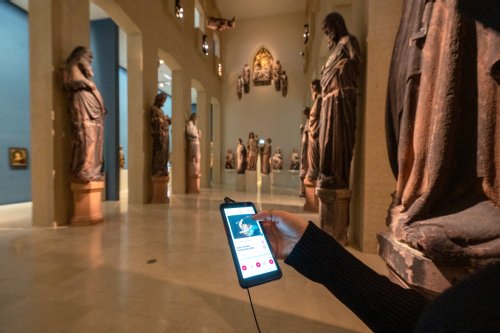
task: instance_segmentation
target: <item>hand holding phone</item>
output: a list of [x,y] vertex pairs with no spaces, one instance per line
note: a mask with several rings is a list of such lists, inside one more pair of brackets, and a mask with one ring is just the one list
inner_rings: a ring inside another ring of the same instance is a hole
[[251,217],[257,212],[252,202],[242,202],[240,203],[227,203],[221,204],[220,209],[226,233],[229,243],[240,286],[243,288],[247,288],[281,278],[282,274],[281,270],[275,258],[272,253],[268,239],[260,223]]

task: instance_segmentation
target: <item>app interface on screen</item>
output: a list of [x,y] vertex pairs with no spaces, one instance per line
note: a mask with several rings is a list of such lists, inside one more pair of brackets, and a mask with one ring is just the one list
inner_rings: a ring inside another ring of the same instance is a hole
[[263,231],[259,223],[250,217],[255,214],[253,207],[240,207],[225,209],[226,218],[229,222],[230,233],[234,243],[243,278],[247,278],[269,272],[277,270],[277,268],[268,245],[264,237]]

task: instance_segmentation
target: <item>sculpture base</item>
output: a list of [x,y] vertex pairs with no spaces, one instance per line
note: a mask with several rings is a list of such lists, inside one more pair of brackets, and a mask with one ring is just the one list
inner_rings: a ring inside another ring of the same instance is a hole
[[315,191],[316,185],[316,181],[312,182],[307,179],[304,179],[305,193],[305,200],[304,207],[303,207],[305,211],[314,212],[318,212],[319,210],[319,201],[317,196],[316,195]]
[[239,191],[245,191],[246,189],[246,178],[245,174],[236,174],[236,182],[235,180],[236,186],[236,190]]
[[269,174],[262,174],[261,177],[261,192],[264,193],[270,193],[271,191],[271,175]]
[[247,192],[256,193],[257,191],[257,171],[253,170],[246,170],[245,174],[246,178],[245,187]]
[[102,210],[102,191],[104,187],[104,181],[93,181],[95,182],[81,183],[71,183],[71,190],[73,191],[74,207],[73,217],[71,219],[71,225],[76,226],[86,226],[96,224],[104,221]]
[[458,281],[470,274],[464,269],[438,266],[431,260],[424,256],[422,252],[418,251],[403,243],[396,240],[392,233],[386,232],[382,232],[377,235],[379,246],[379,254],[385,261],[389,269],[389,277],[395,282],[403,286],[418,290],[429,298],[433,298],[451,286],[456,281]]
[[[336,239],[341,245],[347,245],[349,220],[349,207],[351,195],[351,191],[346,189],[337,189],[333,190],[329,189],[316,188],[316,195],[318,196],[320,203],[320,214],[321,228]],[[307,189],[306,191],[306,197],[307,195]]]
[[199,193],[200,191],[200,179],[199,177],[197,178],[188,178],[187,180],[187,184],[186,193]]
[[153,176],[151,178],[153,189],[153,193],[151,201],[153,203],[169,203],[168,190],[168,188],[169,176]]

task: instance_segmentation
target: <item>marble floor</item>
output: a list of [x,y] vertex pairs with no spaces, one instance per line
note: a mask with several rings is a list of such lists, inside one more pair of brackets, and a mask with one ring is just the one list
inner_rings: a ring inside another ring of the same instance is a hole
[[[305,214],[302,209],[303,202],[293,190],[275,189],[269,194],[251,194],[220,188],[202,190],[200,194],[173,195],[169,204],[128,205],[125,193],[120,202],[104,202],[105,223],[89,227],[42,228],[31,226],[31,203],[0,206],[0,332],[93,332],[257,332],[247,293],[238,284],[218,209],[223,196],[229,196],[238,201],[254,201],[259,209],[271,208],[291,210],[317,222],[317,214]],[[366,332],[371,331],[323,287],[308,280],[282,262],[283,276],[280,280],[250,289],[258,321],[262,332],[338,332],[343,333]],[[365,254],[349,249],[358,257],[380,273],[385,273],[384,263],[377,255]]]

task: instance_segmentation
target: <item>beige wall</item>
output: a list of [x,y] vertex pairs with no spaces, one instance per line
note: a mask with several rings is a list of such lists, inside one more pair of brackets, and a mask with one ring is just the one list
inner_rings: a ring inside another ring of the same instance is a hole
[[[250,130],[254,132],[261,138],[272,138],[273,152],[278,146],[282,148],[285,164],[288,168],[291,153],[293,148],[300,149],[300,140],[299,125],[303,122],[302,111],[305,105],[311,103],[306,100],[307,86],[303,71],[302,57],[298,54],[302,49],[303,42],[302,38],[303,26],[306,18],[302,15],[281,15],[254,19],[239,20],[235,29],[227,31],[222,34],[223,48],[223,57],[225,61],[225,73],[223,82],[222,145],[223,154],[229,147],[235,151],[236,141],[240,136],[246,144]],[[244,94],[242,99],[238,100],[236,89],[237,76],[241,74],[244,64],[252,64],[255,55],[261,47],[267,48],[272,55],[274,60],[279,60],[288,77],[288,96],[284,97],[276,91],[273,85],[265,86],[257,86],[251,85],[249,94]],[[229,182],[228,176],[222,172],[222,180],[224,184]]]

